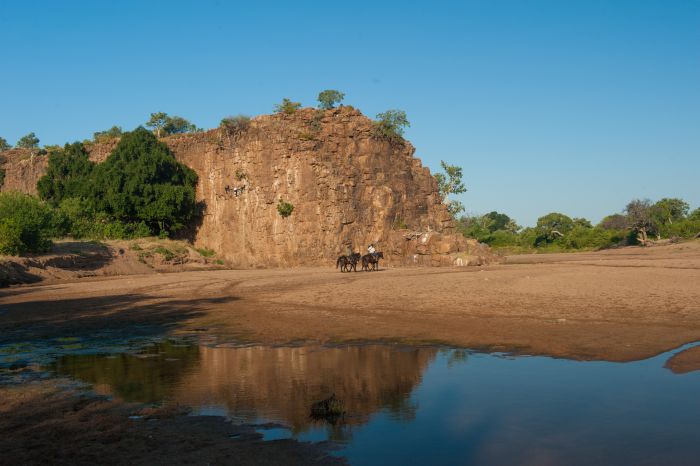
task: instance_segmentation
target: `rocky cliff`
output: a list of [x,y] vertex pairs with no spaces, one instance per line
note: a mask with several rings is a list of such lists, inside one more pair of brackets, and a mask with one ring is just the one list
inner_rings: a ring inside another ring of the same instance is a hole
[[[364,252],[367,244],[374,243],[383,251],[388,263],[396,265],[463,265],[480,264],[490,259],[489,249],[455,233],[453,223],[439,196],[436,180],[414,155],[415,150],[409,142],[392,142],[372,137],[372,121],[350,106],[325,111],[303,109],[291,115],[278,114],[255,117],[243,131],[232,131],[219,128],[200,133],[171,136],[163,139],[178,159],[195,170],[199,176],[197,196],[206,209],[194,236],[195,245],[216,250],[235,266],[252,267],[332,264],[335,258],[352,250]],[[4,190],[35,192],[36,181],[46,168],[46,157],[13,150],[6,153]],[[109,154],[115,143],[90,145],[91,158],[102,162]],[[280,200],[294,205],[293,213],[284,219],[276,207]]]

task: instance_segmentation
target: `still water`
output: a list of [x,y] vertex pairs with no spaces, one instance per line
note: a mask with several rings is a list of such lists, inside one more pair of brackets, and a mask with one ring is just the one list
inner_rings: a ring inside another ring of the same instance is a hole
[[[677,375],[663,367],[667,359],[684,348],[646,360],[628,363],[580,362],[542,357],[515,357],[453,349],[375,345],[331,347],[313,346],[285,347],[211,347],[169,342],[152,345],[138,354],[61,356],[51,367],[52,372],[91,383],[96,391],[128,401],[152,403],[175,403],[191,407],[194,414],[223,415],[242,423],[274,423],[278,425],[261,431],[267,439],[291,437],[306,441],[335,440],[341,447],[334,453],[357,465],[444,465],[463,464],[494,465],[520,464],[531,465],[700,465],[700,371]],[[344,417],[314,421],[310,416],[311,405],[334,394],[343,403]]]

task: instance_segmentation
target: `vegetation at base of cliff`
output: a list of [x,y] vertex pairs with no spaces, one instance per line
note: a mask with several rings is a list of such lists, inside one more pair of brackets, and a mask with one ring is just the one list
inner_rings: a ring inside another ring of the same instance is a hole
[[67,144],[63,149],[50,154],[47,171],[37,184],[38,195],[55,209],[64,221],[66,232],[77,238],[130,238],[152,235],[167,236],[185,226],[196,213],[195,192],[197,176],[193,170],[178,162],[168,148],[150,132],[140,127],[132,132],[124,133],[115,149],[103,163],[95,164],[89,160],[87,152],[81,143]]
[[61,218],[51,206],[30,195],[14,192],[8,193],[0,193],[0,254],[9,255],[15,255],[30,252],[45,252],[51,248],[51,238],[63,235],[63,228]]
[[403,110],[387,110],[386,112],[380,113],[376,116],[377,118],[373,125],[373,133],[374,137],[391,141],[402,141],[405,127],[411,127],[406,114]]
[[317,99],[319,103],[319,108],[326,110],[334,108],[338,104],[344,100],[345,94],[337,90],[325,90],[320,92]]
[[6,170],[4,169],[0,169],[0,188],[2,188],[4,186],[4,182],[6,174]]
[[290,203],[286,202],[281,199],[280,199],[277,205],[277,210],[280,215],[284,218],[289,217],[292,213],[294,209],[294,206]]
[[278,104],[275,104],[274,109],[276,113],[283,113],[289,115],[296,113],[296,111],[300,109],[302,105],[300,102],[294,102],[287,98],[284,98],[282,102]]
[[465,236],[474,238],[495,248],[507,249],[511,252],[552,252],[576,250],[594,250],[629,245],[643,245],[648,243],[650,237],[660,240],[666,238],[692,238],[700,233],[700,208],[690,213],[688,203],[678,198],[664,198],[655,203],[648,200],[632,200],[626,207],[623,214],[613,214],[606,217],[597,225],[593,226],[590,221],[582,218],[573,218],[561,213],[553,212],[539,218],[535,227],[523,228],[517,225],[514,220],[505,214],[494,211],[482,216],[462,216],[457,223],[457,227]]

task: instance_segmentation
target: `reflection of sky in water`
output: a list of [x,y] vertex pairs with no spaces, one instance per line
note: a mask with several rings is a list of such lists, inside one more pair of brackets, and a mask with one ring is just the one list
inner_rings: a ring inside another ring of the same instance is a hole
[[[411,349],[373,345],[335,348],[203,348],[161,347],[156,358],[125,357],[117,367],[115,360],[81,359],[76,355],[57,364],[58,372],[123,390],[124,376],[130,379],[128,395],[135,400],[160,395],[179,403],[193,405],[195,415],[227,415],[237,422],[262,423],[272,422],[296,427],[289,429],[272,425],[260,430],[267,440],[293,437],[304,441],[337,440],[345,446],[336,454],[350,458],[351,464],[468,464],[491,465],[516,464],[600,464],[699,464],[700,436],[698,425],[700,410],[700,371],[679,376],[662,367],[671,353],[632,363],[580,362],[540,357],[508,357],[457,350]],[[310,403],[334,392],[352,406],[346,421],[333,426],[307,419]],[[138,389],[137,384],[147,373],[148,385]],[[110,373],[121,380],[110,382]]]

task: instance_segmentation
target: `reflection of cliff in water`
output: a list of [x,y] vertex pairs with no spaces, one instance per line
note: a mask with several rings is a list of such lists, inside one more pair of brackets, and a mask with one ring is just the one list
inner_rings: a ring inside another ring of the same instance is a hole
[[170,401],[195,408],[214,408],[216,412],[224,412],[239,420],[251,422],[262,419],[277,421],[289,425],[296,432],[302,431],[311,425],[310,410],[312,404],[333,394],[342,401],[346,413],[342,424],[357,424],[365,422],[368,416],[380,410],[387,410],[393,417],[408,420],[413,418],[416,408],[410,401],[410,394],[420,382],[423,372],[439,351],[434,348],[402,348],[378,345],[334,347],[307,346],[299,347],[269,347],[215,348],[161,343],[150,347],[140,354],[98,355],[75,355],[62,357],[51,367],[54,372],[91,383],[99,393],[112,393],[125,401],[148,402]]
[[214,405],[226,407],[228,412],[242,419],[253,420],[257,418],[276,419],[289,425],[296,431],[302,430],[310,424],[309,410],[312,404],[333,394],[343,402],[347,415],[344,422],[352,424],[365,422],[367,416],[381,409],[386,409],[398,417],[412,418],[416,408],[410,404],[410,394],[421,380],[422,374],[437,352],[436,348],[421,348],[403,349],[377,345],[326,348],[320,347],[292,347],[200,348],[200,366],[189,373],[174,396],[179,403],[192,406]]
[[58,375],[68,376],[93,384],[95,390],[99,393],[116,395],[124,401],[150,403],[157,402],[170,398],[179,381],[183,377],[198,363],[200,347],[191,345],[181,345],[168,342],[164,342],[149,347],[137,355],[129,354],[105,355],[68,355],[60,358],[48,368]]

